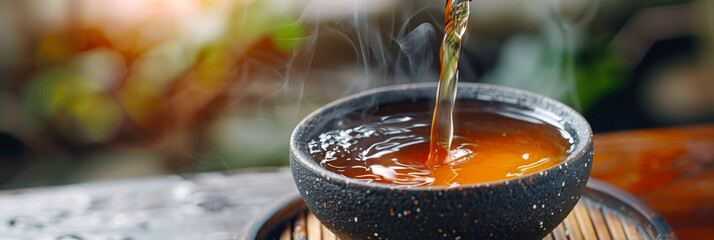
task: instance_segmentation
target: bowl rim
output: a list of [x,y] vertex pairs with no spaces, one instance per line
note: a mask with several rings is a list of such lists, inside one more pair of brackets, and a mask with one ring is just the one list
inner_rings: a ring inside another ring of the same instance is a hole
[[[544,101],[548,105],[556,106],[567,115],[572,116],[573,122],[582,122],[585,129],[576,129],[580,137],[578,142],[573,145],[572,153],[562,162],[539,172],[527,174],[513,178],[480,183],[454,186],[412,186],[363,181],[351,178],[323,168],[306,153],[298,150],[297,143],[301,140],[296,137],[302,129],[327,110],[350,102],[354,100],[376,94],[398,90],[437,87],[437,82],[428,82],[426,83],[419,83],[399,84],[376,88],[340,98],[320,107],[309,114],[300,121],[291,133],[289,146],[291,154],[297,162],[331,182],[337,182],[347,185],[352,185],[370,189],[395,189],[407,191],[445,191],[459,189],[485,188],[503,185],[508,185],[512,182],[518,182],[526,180],[535,175],[555,171],[583,157],[589,153],[588,149],[592,147],[593,135],[591,127],[585,118],[578,112],[569,106],[563,103],[540,94],[535,93],[520,89],[500,85],[464,82],[457,85],[457,89],[463,87],[469,87],[478,89],[482,87],[528,95]],[[552,113],[552,109],[545,109]]]

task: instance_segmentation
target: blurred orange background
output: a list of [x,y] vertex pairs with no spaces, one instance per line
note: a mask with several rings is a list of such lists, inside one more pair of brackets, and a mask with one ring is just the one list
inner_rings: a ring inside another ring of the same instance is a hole
[[[443,1],[271,0],[33,0],[0,2],[0,176],[0,189],[79,182],[99,179],[201,171],[230,171],[247,167],[284,165],[287,161],[287,138],[300,118],[330,100],[370,88],[397,83],[435,81],[438,64],[435,59],[443,23]],[[704,122],[714,119],[713,39],[714,33],[714,1],[629,1],[583,0],[573,1],[473,0],[472,21],[461,64],[462,80],[509,85],[545,94],[570,104],[585,114],[597,132]]]

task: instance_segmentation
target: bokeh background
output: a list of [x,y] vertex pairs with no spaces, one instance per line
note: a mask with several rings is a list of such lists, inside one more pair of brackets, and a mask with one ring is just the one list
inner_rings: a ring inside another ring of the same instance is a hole
[[[237,172],[287,164],[289,133],[304,115],[331,100],[371,88],[400,83],[437,81],[439,45],[443,28],[443,0],[10,0],[0,2],[0,189],[74,183],[101,179],[209,171]],[[602,132],[703,123],[714,121],[714,0],[473,0],[469,31],[463,47],[459,81],[482,82],[513,86],[551,96],[571,105],[586,116],[596,132]]]

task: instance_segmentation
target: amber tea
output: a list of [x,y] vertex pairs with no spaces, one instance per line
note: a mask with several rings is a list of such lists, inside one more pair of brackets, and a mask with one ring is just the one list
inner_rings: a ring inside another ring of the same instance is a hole
[[569,146],[569,138],[566,132],[512,108],[487,107],[486,103],[458,103],[454,113],[454,135],[450,154],[453,160],[447,164],[431,165],[426,164],[429,155],[431,114],[426,103],[389,106],[380,106],[378,111],[366,116],[364,112],[353,113],[338,124],[340,129],[323,133],[309,143],[310,154],[325,168],[348,177],[364,181],[410,186],[452,186],[490,182],[535,173],[560,163],[567,157]]

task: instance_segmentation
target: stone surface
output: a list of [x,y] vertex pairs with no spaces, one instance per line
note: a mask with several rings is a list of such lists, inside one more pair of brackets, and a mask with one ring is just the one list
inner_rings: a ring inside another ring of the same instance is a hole
[[274,168],[272,169],[254,169],[249,172],[242,172],[228,175],[220,173],[207,173],[192,175],[188,177],[169,176],[90,183],[66,186],[0,191],[0,239],[76,239],[125,240],[184,239],[227,240],[236,238],[246,223],[264,207],[281,196],[288,194],[295,194],[295,188],[287,168]]

